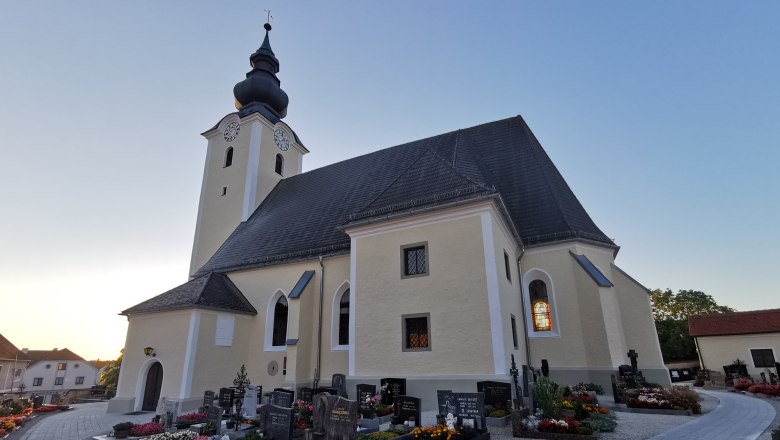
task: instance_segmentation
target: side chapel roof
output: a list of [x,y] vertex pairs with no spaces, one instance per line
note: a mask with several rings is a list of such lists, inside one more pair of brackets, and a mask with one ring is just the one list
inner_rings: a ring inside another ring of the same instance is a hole
[[593,222],[520,115],[510,118],[447,133],[370,153],[284,179],[272,191],[247,221],[240,224],[206,264],[197,271],[196,277],[213,272],[226,272],[348,252],[351,240],[342,228],[362,221],[438,207],[449,203],[493,196],[499,200],[524,245],[529,246],[579,238],[617,250],[616,245]]
[[130,315],[142,313],[156,312],[192,308],[199,308],[215,310],[222,310],[242,314],[257,314],[256,310],[227,276],[220,273],[210,273],[190,280],[186,283],[143,302],[121,312],[120,315]]

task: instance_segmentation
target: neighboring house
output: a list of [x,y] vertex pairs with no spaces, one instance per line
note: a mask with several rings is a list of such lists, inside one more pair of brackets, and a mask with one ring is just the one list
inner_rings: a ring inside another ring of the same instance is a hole
[[0,335],[0,394],[5,393],[15,393],[20,392],[19,386],[24,384],[24,374],[30,361],[27,355],[27,349],[20,350],[6,338]]
[[776,362],[780,360],[780,309],[761,310],[707,315],[695,315],[688,318],[690,336],[694,337],[699,352],[701,367],[724,374],[723,366],[728,366],[738,359],[746,364],[748,374],[757,380],[762,372],[770,371],[776,373]]
[[[396,146],[302,173],[302,158],[308,151],[284,118],[289,101],[276,76],[280,66],[266,37],[260,49],[249,57],[253,70],[233,89],[239,111],[228,115],[203,134],[208,142],[189,282],[123,311],[129,323],[116,398],[109,404],[109,411],[154,410],[161,395],[183,402],[182,410],[198,408],[204,392],[229,386],[243,364],[253,384],[268,390],[330,384],[333,373],[346,374],[349,394],[354,397],[356,383],[377,383],[384,377],[407,378],[407,394],[421,398],[425,410],[436,408],[436,388],[475,392],[477,380],[509,381],[510,357],[514,356],[518,366],[549,364],[551,378],[561,383],[596,382],[607,388],[619,365],[629,364],[628,350],[639,352],[638,363],[648,381],[669,384],[669,374],[663,363],[651,311],[649,292],[614,264],[619,247],[593,222],[520,115]],[[593,179],[608,178],[603,170],[594,170]]]
[[31,361],[27,369],[24,379],[27,386],[26,393],[33,395],[44,395],[44,402],[49,403],[53,394],[63,395],[71,390],[90,389],[97,382],[97,368],[91,363],[67,349],[54,349],[52,350],[31,350],[27,353]]

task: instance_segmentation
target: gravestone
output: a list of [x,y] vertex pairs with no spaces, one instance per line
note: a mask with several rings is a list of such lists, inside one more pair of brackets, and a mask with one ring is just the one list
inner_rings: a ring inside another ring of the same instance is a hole
[[244,393],[243,400],[243,417],[248,418],[255,418],[257,414],[257,406],[258,402],[257,397],[257,389],[251,386],[246,388]]
[[321,394],[314,398],[313,427],[315,433],[325,440],[355,440],[357,433],[357,422],[359,410],[359,406],[357,402],[337,396],[333,396],[326,394]]
[[293,436],[293,426],[294,422],[293,411],[291,408],[280,407],[272,404],[267,406],[266,411],[266,417],[264,431],[264,435],[272,437],[275,440],[291,440]]
[[215,435],[219,435],[220,433],[223,411],[224,411],[222,407],[213,405],[208,408],[207,419],[208,423],[216,429]]
[[633,375],[637,375],[638,371],[638,366],[637,362],[638,354],[635,350],[632,349],[631,348],[627,354],[628,358],[629,357],[631,364],[631,370]]
[[214,391],[204,391],[203,404],[204,412],[206,412],[206,409],[212,406],[215,398],[215,394]]
[[384,378],[380,379],[381,393],[381,402],[388,405],[393,404],[395,396],[406,395],[406,378]]
[[421,399],[413,397],[400,395],[395,397],[394,410],[394,423],[399,424],[403,424],[408,421],[414,421],[414,426],[421,426]]
[[767,382],[767,380],[765,372],[760,372],[759,374],[761,379],[761,383],[764,384],[768,383]]
[[464,426],[468,426],[467,420],[474,420],[474,428],[485,428],[484,411],[484,393],[451,393],[457,405],[457,414],[453,414]]
[[286,392],[280,391],[279,389],[275,389],[270,395],[270,404],[273,405],[286,408],[291,408],[293,405],[293,394]]
[[439,412],[439,414],[445,416],[448,414],[453,414],[454,417],[457,413],[457,404],[452,395],[452,390],[437,390],[437,397]]
[[229,413],[233,405],[234,395],[234,389],[230,388],[220,388],[218,404]]
[[347,398],[346,385],[346,376],[343,374],[333,374],[332,377],[331,386],[337,390],[337,395],[341,397]]
[[542,359],[541,362],[541,371],[543,376],[545,377],[549,377],[549,364],[547,359]]
[[287,393],[289,393],[291,401],[293,401],[295,400],[294,395],[295,397],[295,393],[294,391],[282,388],[274,388],[274,390],[272,391]]
[[484,404],[496,408],[511,409],[512,393],[512,386],[508,383],[492,381],[482,381],[477,383],[477,391],[485,393]]
[[357,397],[360,407],[362,417],[371,419],[375,418],[376,413],[374,409],[374,405],[371,401],[371,399],[376,393],[376,385],[370,384],[357,384]]
[[169,399],[165,399],[163,403],[163,414],[162,414],[164,422],[163,425],[166,429],[172,428],[178,415],[179,411],[179,402]]
[[299,395],[300,400],[302,400],[306,402],[312,402],[315,394],[314,393],[314,389],[309,387],[302,387],[299,393],[300,397]]
[[610,376],[611,380],[611,385],[613,393],[614,402],[617,403],[623,403],[621,396],[621,394],[618,389],[618,385],[617,380],[615,375],[614,374]]

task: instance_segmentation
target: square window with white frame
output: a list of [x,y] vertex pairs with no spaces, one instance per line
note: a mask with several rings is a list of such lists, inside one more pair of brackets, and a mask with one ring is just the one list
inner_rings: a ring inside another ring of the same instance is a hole
[[427,242],[423,242],[402,246],[401,251],[401,261],[402,271],[401,269],[402,278],[414,277],[428,275],[428,255]]
[[775,368],[775,359],[774,352],[772,348],[761,348],[759,349],[750,349],[750,352],[753,362],[755,368]]

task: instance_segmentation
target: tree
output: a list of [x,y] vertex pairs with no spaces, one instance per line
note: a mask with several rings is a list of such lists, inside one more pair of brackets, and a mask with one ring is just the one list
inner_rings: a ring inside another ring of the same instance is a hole
[[107,365],[106,366],[101,373],[99,381],[101,385],[103,385],[107,388],[112,389],[116,389],[117,387],[120,369],[123,357],[123,353],[124,349],[122,349],[118,358]]
[[669,288],[663,291],[656,289],[651,292],[651,299],[656,327],[664,361],[697,359],[695,343],[688,331],[688,317],[697,314],[712,314],[734,312],[732,308],[725,306],[718,305],[712,296],[700,291],[688,290],[680,290],[675,295]]

